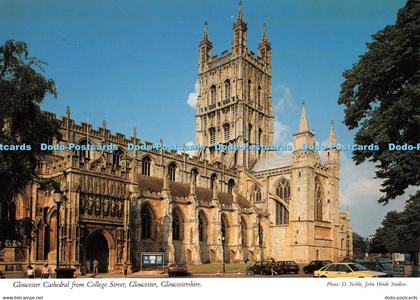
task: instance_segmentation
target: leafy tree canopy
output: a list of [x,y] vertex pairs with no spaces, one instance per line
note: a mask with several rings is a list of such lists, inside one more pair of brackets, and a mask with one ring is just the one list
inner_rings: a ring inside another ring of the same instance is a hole
[[387,214],[382,222],[382,226],[378,228],[371,242],[370,252],[375,253],[389,253],[398,246],[402,242],[417,239],[420,235],[420,219],[419,215],[420,209],[420,192],[418,192],[408,200],[404,209],[402,212],[391,211]]
[[368,159],[377,163],[376,177],[383,179],[382,190],[385,194],[378,201],[385,204],[403,194],[406,188],[410,186],[418,186],[420,182],[420,151],[388,151],[388,143],[416,145],[420,140],[420,0],[408,0],[406,4],[398,13],[397,20],[394,25],[389,25],[372,36],[372,41],[367,44],[367,51],[352,68],[343,73],[345,80],[342,84],[338,103],[345,106],[345,118],[344,122],[348,128],[357,130],[355,137],[355,144],[369,144],[374,143],[380,146],[380,151],[355,151],[353,158],[358,165]]
[[39,144],[59,135],[57,122],[51,119],[41,110],[39,105],[49,93],[56,97],[56,89],[54,81],[43,76],[43,67],[47,64],[29,55],[27,43],[8,40],[0,47],[0,144],[7,145],[20,145],[24,144],[32,146],[30,151],[0,151],[0,185],[1,189],[0,198],[0,249],[2,242],[22,239],[24,234],[30,229],[31,220],[15,220],[13,198],[32,180],[37,180],[37,167],[42,154]]

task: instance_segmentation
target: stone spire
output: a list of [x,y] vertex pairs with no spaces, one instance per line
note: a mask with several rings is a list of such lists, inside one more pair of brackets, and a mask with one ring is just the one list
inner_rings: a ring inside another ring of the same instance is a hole
[[242,55],[246,50],[247,39],[246,36],[247,29],[247,25],[244,20],[243,15],[242,4],[242,0],[240,0],[238,13],[237,16],[236,20],[233,26],[233,32],[234,30],[233,39],[233,52],[238,55]]
[[240,0],[239,3],[239,7],[236,20],[236,23],[240,22],[244,22],[243,17],[243,13],[242,0]]
[[208,35],[208,25],[207,21],[205,21],[204,26],[204,31],[202,39],[203,41],[207,41],[209,40]]
[[305,104],[303,100],[302,102],[302,105],[300,118],[298,130],[298,133],[301,133],[309,131],[309,129],[306,112],[305,108]]
[[329,136],[327,145],[328,147],[332,144],[336,145],[335,144],[337,143],[334,127],[334,121],[331,121],[331,127]]
[[102,122],[102,128],[105,129],[106,129],[106,122],[105,117]]
[[263,29],[263,33],[261,41],[262,42],[268,43],[268,39],[266,27],[266,22],[264,19]]

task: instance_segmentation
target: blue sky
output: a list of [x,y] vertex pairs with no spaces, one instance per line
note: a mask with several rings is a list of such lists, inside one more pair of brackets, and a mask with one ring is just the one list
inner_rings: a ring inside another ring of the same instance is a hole
[[[192,0],[168,1],[108,1],[104,0],[80,1],[48,0],[42,1],[0,0],[0,40],[11,39],[27,41],[32,55],[48,62],[47,75],[55,80],[58,88],[58,99],[48,99],[42,107],[62,116],[67,105],[71,106],[72,118],[78,122],[88,120],[97,128],[105,117],[110,130],[129,134],[134,126],[142,139],[157,141],[162,137],[166,143],[183,143],[194,140],[194,110],[187,103],[188,94],[193,93],[197,74],[197,45],[202,35],[204,20],[209,22],[209,34],[214,46],[213,55],[231,47],[232,27],[239,1],[220,0],[216,1]],[[337,137],[341,143],[351,143],[353,136],[342,123],[344,110],[337,103],[343,71],[351,66],[365,50],[371,35],[388,24],[395,22],[397,10],[405,3],[399,0],[310,0],[304,1],[244,0],[244,13],[248,26],[248,48],[256,52],[265,18],[269,37],[272,44],[272,60],[273,66],[272,93],[276,116],[279,142],[288,142],[297,126],[301,101],[305,98],[310,126],[321,142],[327,139],[331,119],[335,120]],[[363,216],[349,194],[357,192],[348,180],[343,177],[343,190],[348,184],[348,199],[342,205],[349,206],[352,214],[360,216],[356,230],[365,234],[372,233],[386,210],[397,205],[379,209],[378,218],[366,228]],[[379,197],[377,193],[369,196],[364,195],[360,210],[364,210],[365,201],[379,207],[375,200]],[[373,165],[368,171],[360,169],[360,174],[354,176],[359,179],[363,176],[372,183]],[[349,172],[355,172],[348,152],[342,163],[347,163]]]

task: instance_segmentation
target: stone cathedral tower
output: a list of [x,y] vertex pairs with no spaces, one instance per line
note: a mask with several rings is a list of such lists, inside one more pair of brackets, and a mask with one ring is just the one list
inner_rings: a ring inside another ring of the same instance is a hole
[[196,143],[206,145],[206,150],[201,153],[202,158],[212,162],[219,162],[229,168],[241,167],[250,169],[258,159],[267,157],[270,152],[262,150],[253,150],[217,151],[215,145],[219,144],[240,146],[247,145],[269,145],[273,144],[274,119],[272,113],[271,84],[271,45],[268,39],[265,24],[261,40],[258,47],[258,55],[247,49],[247,25],[243,16],[241,0],[235,23],[233,25],[233,40],[231,49],[224,51],[218,55],[212,56],[212,43],[209,38],[207,22],[206,22],[203,36],[199,44],[199,68],[198,72],[199,92],[196,113]]

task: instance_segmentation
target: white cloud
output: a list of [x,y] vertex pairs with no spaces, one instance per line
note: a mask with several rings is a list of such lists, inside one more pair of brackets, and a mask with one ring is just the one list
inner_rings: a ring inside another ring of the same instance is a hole
[[280,94],[278,97],[274,97],[273,104],[273,111],[279,113],[283,112],[287,109],[293,107],[293,99],[292,94],[290,88],[284,85],[279,85],[274,88],[274,92],[275,94],[279,93]]
[[291,131],[290,127],[276,120],[274,124],[274,144],[285,144],[289,142],[290,142],[291,138],[291,134],[290,136]]
[[198,97],[199,91],[199,82],[198,79],[195,83],[194,88],[194,92],[192,92],[188,94],[187,103],[189,106],[195,109],[197,104]]
[[[190,156],[188,157],[192,157],[195,156],[195,152],[197,151],[191,150],[184,150],[186,151],[182,150],[184,151],[178,151],[179,154],[186,153]],[[193,141],[189,141],[184,144],[186,146],[192,146],[196,144]]]
[[349,208],[350,212],[353,231],[365,236],[373,234],[380,225],[387,212],[393,210],[402,210],[405,204],[404,200],[408,199],[409,191],[403,196],[392,201],[385,206],[376,201],[383,195],[380,191],[381,185],[381,180],[373,177],[375,177],[375,165],[371,162],[365,162],[357,167],[350,157],[351,152],[341,152],[341,164],[340,201],[342,209]]

